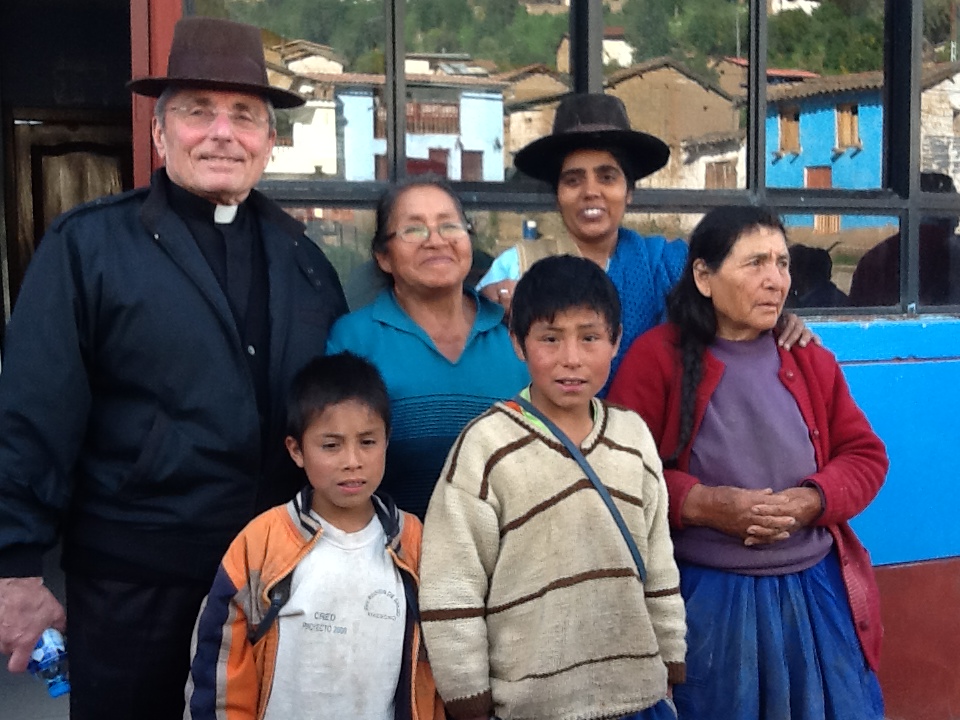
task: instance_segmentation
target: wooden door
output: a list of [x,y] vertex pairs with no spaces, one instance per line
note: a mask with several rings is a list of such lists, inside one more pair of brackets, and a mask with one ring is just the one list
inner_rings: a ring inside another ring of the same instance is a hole
[[[809,167],[805,169],[805,187],[812,189],[827,189],[832,188],[832,170],[828,165],[819,167]],[[814,215],[814,232],[818,234],[834,234],[840,231],[840,215]]]
[[480,151],[465,151],[462,152],[461,161],[461,179],[464,181],[483,181],[483,153]]
[[429,148],[428,153],[429,161],[437,173],[444,177],[449,177],[448,173],[449,163],[448,165],[449,150],[440,148]]
[[99,197],[117,193],[132,187],[132,156],[131,133],[127,118],[117,120],[85,118],[76,119],[15,112],[12,161],[13,193],[13,235],[8,254],[11,301],[15,299],[28,264],[45,231],[55,217],[77,205]]

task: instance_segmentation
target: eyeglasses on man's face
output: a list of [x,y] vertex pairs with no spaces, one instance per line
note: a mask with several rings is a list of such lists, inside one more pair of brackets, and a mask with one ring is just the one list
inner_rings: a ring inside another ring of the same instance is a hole
[[230,110],[222,111],[211,106],[199,104],[171,106],[167,109],[174,113],[189,127],[196,129],[206,129],[212,126],[220,114],[225,114],[235,132],[251,132],[264,127],[267,123],[267,119],[250,109],[244,108],[237,108]]
[[[387,239],[398,237],[405,242],[416,243],[425,242],[430,236],[434,229],[425,224],[413,224],[402,227],[387,235]],[[445,222],[438,225],[435,229],[438,235],[445,241],[457,241],[468,237],[470,229],[468,225],[458,222]]]

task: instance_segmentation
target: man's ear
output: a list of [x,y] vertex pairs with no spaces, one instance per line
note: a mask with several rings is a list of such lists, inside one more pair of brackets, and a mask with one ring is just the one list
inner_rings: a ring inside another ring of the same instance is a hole
[[265,154],[262,171],[265,171],[272,157],[272,152],[274,148],[277,136],[277,133],[275,127],[269,131],[268,140],[268,145]]
[[520,360],[526,362],[525,353],[521,344],[515,334],[511,330],[510,337],[515,353]]
[[285,439],[285,446],[290,456],[296,465],[300,468],[304,468],[304,461],[302,451],[299,443],[293,436],[287,436]]
[[154,116],[151,121],[151,134],[154,146],[161,160],[165,160],[166,154],[164,132],[162,127],[158,118]]
[[713,274],[710,269],[702,259],[698,259],[693,262],[692,269],[693,279],[696,286],[699,291],[704,297],[709,298],[713,295],[710,280]]

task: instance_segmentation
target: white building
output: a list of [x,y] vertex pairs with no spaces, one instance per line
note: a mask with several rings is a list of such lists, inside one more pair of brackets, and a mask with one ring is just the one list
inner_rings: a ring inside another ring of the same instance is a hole
[[767,5],[767,9],[768,15],[774,15],[784,11],[795,10],[800,10],[809,15],[821,5],[820,0],[768,0]]

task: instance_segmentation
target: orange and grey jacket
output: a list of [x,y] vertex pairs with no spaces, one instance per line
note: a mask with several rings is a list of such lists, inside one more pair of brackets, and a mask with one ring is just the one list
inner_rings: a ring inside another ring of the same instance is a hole
[[[187,717],[196,720],[255,720],[263,717],[271,692],[279,638],[277,614],[289,595],[290,578],[297,564],[314,546],[323,532],[318,522],[309,515],[313,489],[308,486],[287,504],[273,508],[254,519],[230,545],[202,607],[195,631],[193,660],[186,690]],[[400,572],[405,591],[407,607],[403,657],[395,704],[395,720],[443,720],[444,712],[421,641],[417,599],[422,526],[416,517],[398,510],[389,498],[374,496],[374,508],[388,538],[386,550]]]

